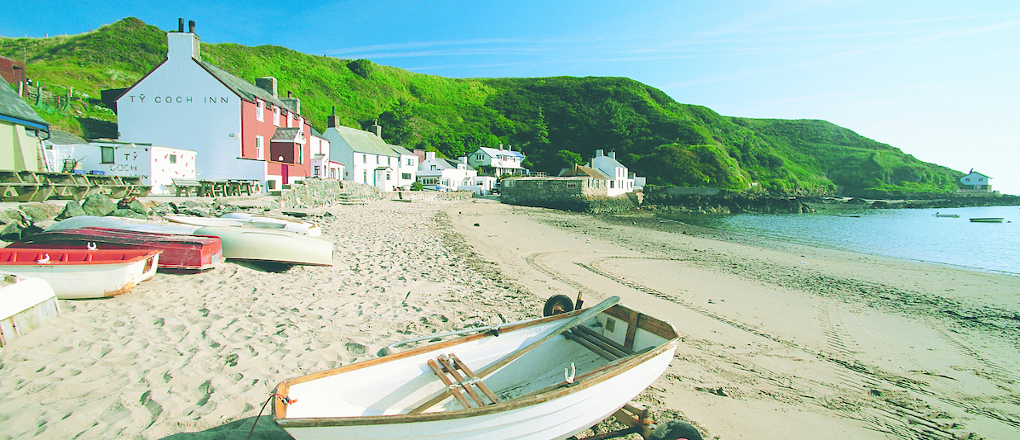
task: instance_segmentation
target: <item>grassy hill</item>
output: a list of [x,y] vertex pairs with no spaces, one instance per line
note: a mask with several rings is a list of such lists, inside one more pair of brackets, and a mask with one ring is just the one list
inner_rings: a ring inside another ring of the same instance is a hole
[[[553,174],[575,162],[585,162],[596,150],[615,151],[622,163],[654,185],[699,186],[745,189],[753,185],[779,193],[824,194],[843,188],[850,194],[871,191],[941,193],[955,190],[960,172],[917,160],[896,148],[860,136],[849,130],[824,121],[752,119],[723,116],[705,107],[678,103],[661,91],[627,78],[589,77],[454,79],[416,73],[363,60],[349,60],[309,55],[278,46],[251,47],[227,43],[202,45],[202,58],[248,81],[261,76],[276,76],[281,94],[290,91],[302,101],[302,112],[320,132],[325,129],[326,118],[334,109],[344,125],[366,128],[376,118],[383,127],[383,137],[389,143],[435,151],[448,157],[462,156],[482,146],[510,145],[528,156],[526,167]],[[165,59],[167,33],[132,17],[85,34],[50,38],[0,39],[0,55],[27,61],[29,76],[43,87],[37,110],[56,127],[88,137],[114,136],[116,116],[99,99],[102,90],[129,87]]]

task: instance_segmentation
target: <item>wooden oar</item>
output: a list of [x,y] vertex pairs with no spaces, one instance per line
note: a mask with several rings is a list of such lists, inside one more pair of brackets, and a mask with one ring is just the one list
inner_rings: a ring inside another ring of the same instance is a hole
[[[554,337],[579,325],[618,303],[621,299],[617,296],[613,296],[592,307],[568,321],[549,334],[542,338],[521,349],[509,354],[498,361],[476,372],[477,378],[483,378],[499,369],[541,345]],[[411,414],[417,414],[422,412],[440,402],[450,395],[450,391],[447,389],[428,401],[411,410]]]
[[579,325],[618,303],[621,299],[617,296],[613,296],[592,307],[575,317],[544,337],[521,349],[513,352],[496,362],[476,372],[478,377],[482,378],[492,373],[541,345],[556,336]]

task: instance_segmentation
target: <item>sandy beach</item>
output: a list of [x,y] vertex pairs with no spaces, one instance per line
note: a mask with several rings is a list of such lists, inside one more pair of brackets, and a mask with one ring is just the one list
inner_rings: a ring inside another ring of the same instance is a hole
[[[709,439],[811,439],[1020,438],[1020,277],[989,273],[770,242],[754,242],[701,231],[501,204],[489,199],[460,202],[383,201],[322,209],[314,219],[335,243],[333,267],[295,267],[279,273],[227,262],[200,274],[159,273],[127,294],[106,300],[60,301],[63,315],[0,349],[0,438],[159,439],[244,439],[274,386],[285,379],[371,358],[388,343],[428,334],[538,317],[546,297],[582,293],[588,305],[617,294],[626,305],[672,323],[684,337],[667,372],[637,399],[652,409],[658,419],[684,418],[696,424]],[[287,440],[290,436],[273,424],[267,408],[250,438]]]

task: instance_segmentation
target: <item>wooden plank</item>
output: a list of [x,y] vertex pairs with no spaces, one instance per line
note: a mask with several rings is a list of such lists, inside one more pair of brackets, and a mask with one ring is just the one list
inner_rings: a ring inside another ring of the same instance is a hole
[[634,348],[633,344],[638,326],[638,322],[640,315],[638,312],[632,310],[627,319],[628,326],[625,338],[624,346],[628,351],[632,351]]
[[585,326],[580,326],[575,329],[575,331],[580,331],[593,338],[598,340],[609,348],[613,349],[614,352],[619,352],[618,355],[622,357],[633,353],[633,351],[628,349],[605,336]]
[[500,400],[489,388],[480,378],[479,380],[473,371],[455,355],[451,353],[449,356],[456,366],[466,373],[469,377],[477,379],[475,383],[478,388],[489,398],[492,403],[498,403]]
[[426,362],[447,387],[447,388],[453,395],[463,406],[466,409],[471,408],[470,404],[459,390],[454,387],[454,385],[439,367],[435,360],[430,359]]
[[440,365],[444,367],[445,371],[449,372],[468,395],[480,406],[484,406],[486,403],[472,388],[465,380],[465,377],[460,374],[452,362],[445,356],[440,356],[437,360]]

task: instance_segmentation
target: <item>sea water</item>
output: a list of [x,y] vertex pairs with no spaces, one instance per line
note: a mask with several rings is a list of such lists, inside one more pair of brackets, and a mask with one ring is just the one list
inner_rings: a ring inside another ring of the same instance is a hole
[[[683,218],[683,222],[711,228],[827,248],[962,267],[983,271],[1020,275],[1020,206],[927,209],[859,209],[847,208],[839,211],[827,210],[806,214],[780,214],[774,215],[752,214],[693,216]],[[986,223],[970,222],[971,218],[988,218],[1002,217],[1003,223]],[[938,217],[936,214],[959,214],[958,218]]]

